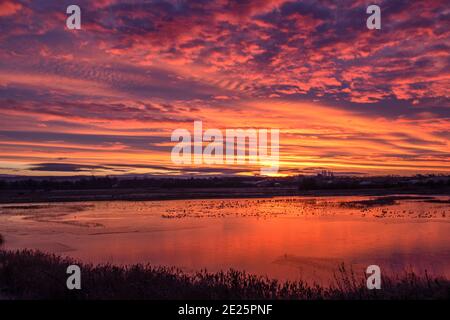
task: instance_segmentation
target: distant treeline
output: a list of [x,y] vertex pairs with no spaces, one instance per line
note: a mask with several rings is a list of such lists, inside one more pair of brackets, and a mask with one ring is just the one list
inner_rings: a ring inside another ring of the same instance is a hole
[[349,177],[319,176],[303,176],[272,178],[266,177],[203,177],[177,178],[137,177],[133,178],[115,177],[95,177],[65,178],[27,178],[0,180],[0,190],[78,190],[101,189],[129,189],[176,188],[238,188],[261,187],[286,187],[297,188],[301,191],[310,190],[367,189],[404,188],[450,188],[450,176],[426,176],[404,177],[391,176],[377,177]]
[[73,179],[69,180],[41,179],[25,179],[10,181],[0,180],[0,189],[7,190],[75,190],[98,189],[110,189],[149,188],[225,188],[227,187],[234,188],[248,187],[253,184],[257,183],[258,179],[254,177],[227,177],[195,178],[127,178],[129,179],[110,177],[88,177],[90,178]]
[[390,177],[351,177],[353,178],[343,177],[334,178],[311,176],[307,176],[299,178],[298,183],[299,190],[327,190],[342,189],[369,189],[402,188],[430,188],[434,189],[439,188],[445,188],[450,187],[450,177],[446,176],[427,176],[405,177],[398,177],[394,176]]

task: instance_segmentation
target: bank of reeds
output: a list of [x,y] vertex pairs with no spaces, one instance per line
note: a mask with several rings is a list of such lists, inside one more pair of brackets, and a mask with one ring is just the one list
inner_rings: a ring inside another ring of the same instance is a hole
[[[330,287],[322,287],[318,285],[311,285],[301,281],[282,282],[234,270],[214,273],[200,271],[193,274],[187,274],[175,268],[138,265],[123,267],[111,265],[97,265],[83,264],[70,259],[31,250],[7,251],[1,250],[0,255],[0,296],[9,297],[13,299],[304,299],[308,300],[315,299],[449,299],[450,283],[447,279],[427,276],[419,276],[413,273],[406,273],[393,277],[383,277],[381,290],[368,290],[364,279],[358,279],[342,265],[336,273],[333,283]],[[82,290],[68,290],[66,286],[67,277],[66,268],[73,263],[81,267]]]

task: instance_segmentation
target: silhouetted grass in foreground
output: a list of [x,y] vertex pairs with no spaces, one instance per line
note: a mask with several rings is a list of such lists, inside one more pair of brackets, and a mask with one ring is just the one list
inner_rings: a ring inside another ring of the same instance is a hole
[[[127,267],[121,267],[110,265],[102,265],[96,266],[78,263],[73,260],[29,250],[21,251],[0,251],[0,295],[17,299],[449,299],[450,281],[442,278],[420,277],[411,272],[392,278],[382,278],[382,290],[368,290],[363,279],[357,280],[352,272],[347,271],[343,265],[335,276],[334,286],[329,287],[311,286],[304,282],[281,282],[233,270],[225,272],[211,273],[203,271],[191,275],[174,268],[135,265]],[[82,290],[69,291],[66,287],[66,268],[72,264],[80,265],[82,272]]]

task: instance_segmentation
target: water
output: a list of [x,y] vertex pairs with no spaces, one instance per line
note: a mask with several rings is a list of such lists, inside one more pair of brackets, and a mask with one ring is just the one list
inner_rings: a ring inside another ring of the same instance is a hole
[[73,257],[85,262],[122,264],[147,263],[154,265],[176,266],[188,272],[203,269],[214,271],[232,268],[283,280],[303,279],[310,282],[327,283],[332,279],[333,273],[342,262],[352,267],[356,274],[362,275],[367,265],[376,264],[386,273],[409,271],[421,273],[425,270],[430,274],[450,277],[450,205],[446,197],[400,199],[382,204],[375,202],[363,202],[374,198],[366,197],[331,197],[315,198],[285,197],[287,198],[190,200],[133,202],[118,201],[112,202],[89,202],[42,204],[0,205],[0,233],[5,239],[4,248],[9,249],[31,248]]

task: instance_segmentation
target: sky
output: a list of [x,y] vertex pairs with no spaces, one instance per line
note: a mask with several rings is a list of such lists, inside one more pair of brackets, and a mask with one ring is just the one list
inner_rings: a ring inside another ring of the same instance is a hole
[[[244,0],[78,1],[28,1],[0,0],[0,174],[17,175],[100,175],[143,174],[166,175],[226,174],[257,175],[260,169],[250,165],[176,165],[171,160],[171,132],[180,128],[193,131],[193,121],[202,121],[204,129],[263,128],[280,130],[279,175],[309,174],[325,169],[348,175],[379,175],[450,174],[450,103],[449,94],[450,72],[450,8],[445,0],[412,1]],[[368,30],[366,7],[375,3],[381,7],[381,30]],[[81,7],[81,30],[68,30],[66,8],[73,3]]]

